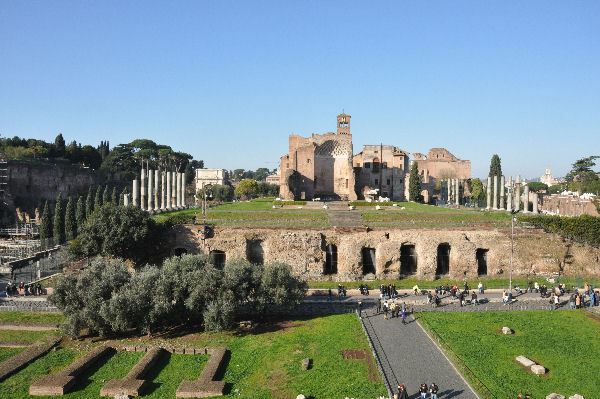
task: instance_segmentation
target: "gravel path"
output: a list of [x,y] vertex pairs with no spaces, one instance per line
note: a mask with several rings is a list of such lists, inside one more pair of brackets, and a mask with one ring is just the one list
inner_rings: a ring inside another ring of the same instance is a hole
[[429,385],[433,382],[437,384],[440,390],[437,396],[441,399],[468,399],[479,398],[438,347],[431,340],[415,319],[411,317],[407,318],[407,324],[403,325],[400,318],[383,319],[383,315],[363,315],[363,321],[378,357],[384,374],[384,378],[392,388],[392,393],[396,393],[398,384],[404,384],[411,399],[419,398],[418,387],[422,383]]

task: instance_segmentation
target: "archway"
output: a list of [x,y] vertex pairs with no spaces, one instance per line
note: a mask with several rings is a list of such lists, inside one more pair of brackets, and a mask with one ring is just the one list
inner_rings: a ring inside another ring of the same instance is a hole
[[400,250],[400,273],[405,276],[415,274],[417,271],[417,255],[415,249],[415,245],[409,244],[402,244]]
[[371,274],[369,273],[375,274],[376,254],[374,248],[362,248],[362,275]]
[[337,246],[333,244],[326,245],[326,257],[323,274],[328,275],[333,274],[337,274]]
[[264,264],[264,251],[262,246],[263,240],[246,240],[246,257],[249,262],[256,264]]
[[188,253],[187,249],[185,248],[178,247],[173,250],[173,255],[176,256],[180,256]]
[[487,274],[487,257],[488,249],[477,248],[476,253],[476,259],[478,267],[478,276],[486,276]]
[[224,268],[226,261],[226,255],[224,251],[218,250],[211,250],[209,254],[209,263],[213,264],[216,267],[221,269]]
[[437,262],[436,275],[438,276],[445,275],[449,274],[450,258],[450,245],[447,243],[442,243],[438,245],[437,252]]

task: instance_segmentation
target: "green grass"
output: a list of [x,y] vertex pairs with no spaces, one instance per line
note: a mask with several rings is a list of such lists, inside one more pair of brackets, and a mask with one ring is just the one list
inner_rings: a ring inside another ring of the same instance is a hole
[[[600,356],[600,322],[586,317],[585,311],[546,311],[449,313],[433,312],[419,314],[419,321],[437,335],[445,347],[451,351],[451,358],[455,356],[459,359],[459,366],[481,393],[488,392],[487,397],[502,399],[516,396],[520,393],[531,393],[533,398],[543,398],[553,392],[568,396],[578,393],[585,397],[596,398],[600,397],[600,386],[593,381],[598,381],[597,361]],[[523,355],[541,364],[549,370],[549,375],[542,377],[526,372],[514,361],[518,355]],[[508,326],[515,331],[515,335],[503,335],[498,331],[504,326]]]
[[[367,282],[363,281],[348,281],[344,282],[330,281],[308,281],[309,288],[319,289],[336,288],[338,284],[344,285],[346,289],[352,289],[357,288],[362,284],[366,284],[370,290],[377,289],[383,284],[395,284],[396,288],[411,289],[415,284],[424,289],[429,289],[441,285],[452,285],[457,284],[460,288],[464,287],[464,280],[440,279],[431,281],[408,277],[398,280],[375,280]],[[480,281],[483,283],[485,289],[499,289],[508,288],[509,283],[509,279],[483,279],[468,279],[467,282],[470,289],[475,289]],[[584,280],[595,286],[600,286],[600,279],[561,278],[560,282],[565,283],[567,288],[574,286],[583,287]],[[513,278],[513,285],[518,284],[523,289],[527,288],[529,281],[535,282],[536,280],[540,284],[552,285],[544,278],[529,279],[519,278]]]
[[43,341],[48,337],[61,335],[58,330],[34,331],[9,330],[0,330],[0,341],[8,341],[29,342],[34,343],[32,342]]
[[412,223],[436,225],[452,224],[457,225],[488,224],[492,223],[496,225],[510,226],[510,215],[502,212],[489,212],[471,211],[459,212],[448,209],[440,208],[446,210],[443,212],[407,212],[403,210],[383,211],[370,211],[362,213],[363,221],[369,225],[389,224],[393,223],[406,224],[414,224]]
[[0,347],[0,362],[1,362],[25,350],[27,348],[10,348]]
[[[226,347],[231,353],[222,379],[232,388],[226,396],[240,398],[277,398],[294,397],[300,393],[317,398],[335,398],[340,397],[373,398],[385,394],[386,390],[373,362],[370,369],[364,361],[342,359],[341,350],[346,349],[370,350],[355,313],[303,320],[289,321],[262,332],[195,333],[172,339],[156,338],[154,344],[173,342],[187,346]],[[161,359],[148,376],[153,381],[146,398],[163,398],[174,397],[174,392],[182,380],[198,378],[209,356],[170,354]],[[57,372],[82,353],[67,348],[51,352],[0,384],[0,397],[26,398],[29,385],[43,375]],[[66,398],[96,398],[101,387],[109,379],[123,377],[143,354],[127,352],[121,352],[83,376],[84,383],[80,382]],[[307,357],[312,359],[312,369],[301,371],[301,360]]]
[[8,322],[13,323],[17,322],[24,323],[47,324],[59,324],[64,322],[65,318],[62,313],[46,312],[38,312],[16,311],[6,311],[4,312],[0,312],[0,322]]
[[212,210],[268,210],[272,209],[274,198],[260,198],[247,201],[239,201],[221,204],[210,208]]

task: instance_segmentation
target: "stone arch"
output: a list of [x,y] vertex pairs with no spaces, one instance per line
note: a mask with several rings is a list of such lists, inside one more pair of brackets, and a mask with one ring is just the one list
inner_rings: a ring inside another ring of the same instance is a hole
[[451,247],[449,243],[440,243],[437,248],[437,258],[436,276],[448,275],[450,271],[450,253]]
[[487,257],[488,249],[480,248],[476,248],[476,252],[477,272],[478,276],[486,276],[488,273],[487,261]]
[[405,276],[412,275],[417,273],[417,254],[415,249],[415,245],[411,243],[403,243],[400,248],[400,275]]
[[181,247],[177,247],[173,249],[173,255],[176,256],[181,256],[188,253],[188,252],[187,248]]
[[362,275],[371,274],[369,273],[376,274],[376,252],[375,248],[364,247],[361,249],[362,269]]
[[224,251],[218,250],[211,250],[209,253],[209,262],[213,265],[218,268],[224,268],[226,261],[226,254]]
[[264,257],[263,240],[255,239],[246,239],[246,259],[250,262],[256,264],[264,264]]

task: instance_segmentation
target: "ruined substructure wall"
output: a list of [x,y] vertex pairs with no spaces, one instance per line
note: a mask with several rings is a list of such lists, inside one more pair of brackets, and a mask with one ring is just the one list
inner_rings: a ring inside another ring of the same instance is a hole
[[[363,268],[363,248],[375,249],[375,276],[382,278],[399,278],[401,268],[400,250],[403,245],[413,245],[417,260],[416,278],[434,279],[438,273],[438,245],[445,244],[450,246],[448,278],[477,278],[479,264],[476,253],[485,253],[486,274],[490,278],[509,278],[511,245],[510,234],[500,231],[397,230],[362,232],[337,232],[333,229],[323,230],[285,230],[216,228],[214,238],[207,239],[205,247],[197,238],[198,226],[177,226],[170,238],[174,251],[184,249],[187,253],[209,252],[215,250],[225,252],[227,261],[237,258],[256,258],[256,253],[260,254],[259,259],[264,262],[281,261],[291,265],[295,274],[310,279],[350,280],[363,278],[366,274]],[[515,234],[515,251],[513,263],[513,276],[549,276],[559,274],[567,276],[600,276],[600,251],[586,246],[566,243],[551,235],[526,231]],[[337,272],[330,275],[325,275],[326,247],[332,243],[337,249]]]
[[12,204],[16,207],[33,215],[33,211],[37,206],[42,211],[41,207],[45,200],[54,202],[60,192],[65,200],[69,196],[87,195],[88,187],[108,184],[120,184],[118,174],[113,175],[91,169],[74,166],[70,167],[25,164],[11,161],[8,167],[8,190]]

